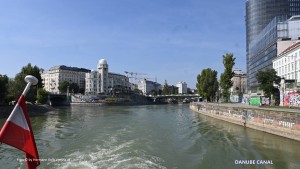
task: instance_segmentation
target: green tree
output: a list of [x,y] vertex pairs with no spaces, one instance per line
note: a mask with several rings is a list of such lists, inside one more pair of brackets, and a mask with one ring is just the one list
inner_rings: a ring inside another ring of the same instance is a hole
[[157,91],[155,91],[154,89],[150,91],[150,93],[152,96],[156,96],[157,95]]
[[38,103],[45,104],[47,102],[48,98],[48,93],[45,89],[41,88],[39,90],[38,88],[37,95],[37,99]]
[[58,89],[60,93],[67,93],[67,90],[70,85],[71,84],[67,81],[62,81],[64,82],[59,83]]
[[277,76],[277,72],[273,69],[267,68],[267,69],[257,72],[256,77],[257,80],[259,84],[259,88],[264,91],[264,95],[270,98],[272,94],[273,94],[276,89],[273,85],[274,83],[278,85],[280,84],[281,77]]
[[7,95],[8,89],[8,82],[9,80],[7,76],[5,75],[1,75],[0,73],[0,104],[5,102],[5,99]]
[[224,72],[221,74],[220,85],[223,90],[223,94],[222,92],[223,97],[225,97],[225,101],[228,102],[228,99],[230,95],[229,90],[232,86],[233,84],[232,80],[231,80],[234,75],[234,71],[233,73],[232,69],[235,64],[235,59],[237,58],[234,58],[233,54],[229,53],[225,54],[227,55],[223,55],[223,64],[225,68]]
[[217,71],[213,70],[209,68],[202,70],[201,75],[199,74],[197,77],[197,82],[196,86],[200,95],[208,101],[213,101],[213,100],[216,96],[216,91],[217,93],[219,84],[217,78]]
[[17,100],[19,96],[15,97],[15,81],[13,79],[9,79],[8,83],[7,94],[6,98],[7,102],[15,100],[14,101],[16,101],[16,98]]
[[79,93],[84,94],[85,92],[85,88],[80,88],[79,91]]
[[68,81],[64,81],[60,83],[58,87],[58,88],[61,94],[62,93],[67,93],[68,88],[69,88],[69,92],[72,93],[79,93],[80,91],[80,89],[77,83],[69,83]]
[[37,83],[36,87],[31,87],[29,92],[26,97],[26,100],[32,102],[33,102],[36,100],[37,96],[37,89],[43,87],[43,85],[40,72],[40,68],[36,66],[32,66],[30,63],[23,67],[22,66],[21,72],[18,73],[13,80],[9,82],[9,86],[8,93],[9,97],[13,98],[16,100],[17,100],[23,91],[26,85],[26,83],[24,80],[25,76],[30,75],[31,75],[37,78],[38,80],[38,85]]
[[79,87],[77,83],[71,83],[69,87],[70,88],[70,92],[75,93],[79,93]]
[[169,87],[166,80],[165,79],[165,83],[162,90],[162,95],[168,95],[169,93]]

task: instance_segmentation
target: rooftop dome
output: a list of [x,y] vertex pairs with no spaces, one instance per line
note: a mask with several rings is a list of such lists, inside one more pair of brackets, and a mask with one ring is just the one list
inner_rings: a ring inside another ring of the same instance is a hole
[[108,63],[107,62],[105,59],[101,59],[100,61],[99,59],[99,65],[103,65]]

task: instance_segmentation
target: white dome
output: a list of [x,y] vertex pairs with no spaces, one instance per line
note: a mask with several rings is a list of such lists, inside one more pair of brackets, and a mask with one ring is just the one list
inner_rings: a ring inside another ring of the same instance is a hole
[[100,61],[99,59],[99,65],[103,65],[108,63],[107,62],[105,59],[101,59]]

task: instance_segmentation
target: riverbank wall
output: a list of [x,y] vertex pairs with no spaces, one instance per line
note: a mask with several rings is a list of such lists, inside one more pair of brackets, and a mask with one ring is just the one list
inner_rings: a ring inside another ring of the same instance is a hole
[[246,127],[280,136],[295,140],[300,141],[300,114],[296,111],[290,111],[264,108],[242,107],[236,106],[232,106],[232,104],[223,104],[199,102],[190,103],[190,109],[201,114],[214,118],[232,123]]
[[[27,108],[29,115],[30,116],[34,116],[46,113],[50,111],[52,111],[56,109],[48,105],[37,105],[27,104]],[[7,118],[10,114],[15,106],[11,106],[13,105],[9,106],[0,106],[0,118]]]

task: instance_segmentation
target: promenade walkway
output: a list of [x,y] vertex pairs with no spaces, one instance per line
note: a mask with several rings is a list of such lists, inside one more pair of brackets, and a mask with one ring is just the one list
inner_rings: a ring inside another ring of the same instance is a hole
[[283,108],[278,106],[278,108],[274,108],[273,106],[272,108],[265,106],[267,107],[263,107],[252,105],[247,104],[243,103],[211,103],[207,102],[207,104],[211,104],[218,105],[226,107],[244,108],[255,109],[276,111],[287,112],[291,112],[300,113],[300,110],[299,109],[295,109]]

